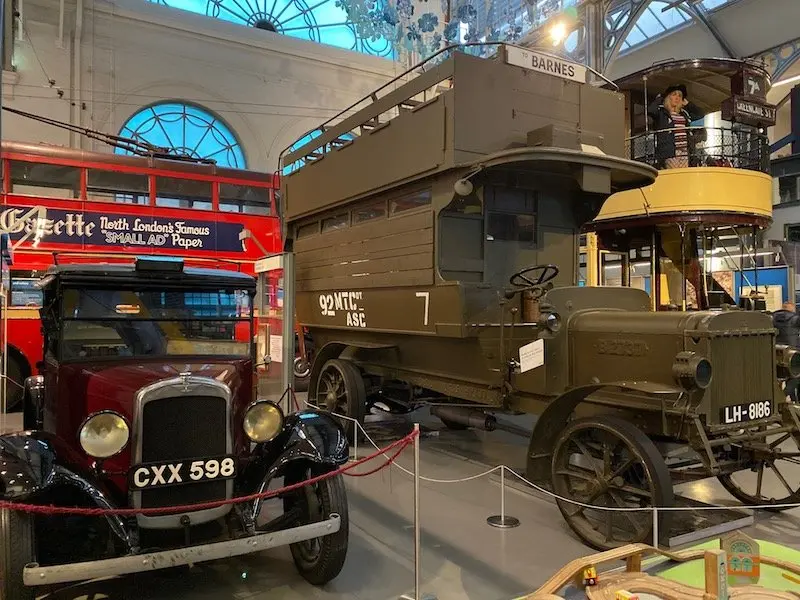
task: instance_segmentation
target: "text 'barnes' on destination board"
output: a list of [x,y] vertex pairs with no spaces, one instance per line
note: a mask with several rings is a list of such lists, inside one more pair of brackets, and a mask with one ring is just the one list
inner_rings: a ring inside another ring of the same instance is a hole
[[563,60],[556,57],[534,52],[513,46],[505,46],[505,62],[510,65],[517,66],[577,82],[586,83],[586,67],[579,64]]

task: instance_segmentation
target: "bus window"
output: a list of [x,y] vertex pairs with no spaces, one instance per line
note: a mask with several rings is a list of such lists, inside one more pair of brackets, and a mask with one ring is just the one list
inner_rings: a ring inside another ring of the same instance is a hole
[[269,216],[271,215],[270,192],[269,188],[261,188],[252,186],[224,183],[220,183],[219,188],[219,210],[225,212],[233,212]]
[[212,210],[212,182],[156,176],[156,206],[171,208],[191,208],[201,210]]
[[487,240],[495,240],[531,243],[535,242],[536,223],[534,215],[519,214],[496,212],[488,212],[486,229],[487,231]]
[[390,214],[394,216],[399,213],[405,211],[420,208],[431,204],[432,194],[431,189],[426,189],[401,196],[390,201]]
[[345,228],[349,226],[349,213],[343,213],[322,220],[322,232],[332,231]]
[[353,225],[385,217],[387,212],[385,200],[378,200],[353,210]]
[[76,167],[39,163],[10,160],[11,193],[22,195],[67,198],[80,198],[80,169]]
[[149,179],[147,175],[88,169],[87,174],[87,199],[92,200],[130,204],[145,205],[149,204]]
[[308,237],[312,235],[318,234],[320,231],[320,226],[319,221],[315,221],[297,227],[296,236],[297,239]]

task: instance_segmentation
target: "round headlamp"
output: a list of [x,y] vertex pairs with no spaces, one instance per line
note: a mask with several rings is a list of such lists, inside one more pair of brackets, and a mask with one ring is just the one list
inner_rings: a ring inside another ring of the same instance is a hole
[[121,452],[127,444],[130,438],[130,429],[124,418],[116,412],[110,411],[104,411],[93,414],[85,420],[79,431],[79,443],[87,455],[96,458],[109,458]]
[[783,379],[787,379],[800,377],[800,352],[793,348],[786,345],[778,344],[776,347],[776,360],[778,371],[778,376]]
[[706,358],[689,351],[678,352],[672,367],[673,375],[678,383],[686,390],[707,389],[711,383],[713,370],[710,361]]
[[562,320],[559,314],[554,312],[547,312],[542,314],[540,321],[541,326],[548,331],[554,334],[560,331],[562,324]]
[[251,404],[245,412],[243,423],[243,428],[247,436],[253,441],[258,443],[270,441],[280,433],[283,427],[284,418],[281,410],[275,403],[265,400],[259,400]]

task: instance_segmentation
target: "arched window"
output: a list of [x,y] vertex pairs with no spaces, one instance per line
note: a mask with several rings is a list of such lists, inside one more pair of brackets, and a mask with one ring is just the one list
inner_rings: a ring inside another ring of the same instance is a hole
[[[295,150],[301,147],[321,134],[320,129],[316,129],[297,141],[287,150],[287,153]],[[302,160],[298,160],[293,163],[284,166],[281,174],[286,175],[292,172],[304,164]],[[348,132],[342,135],[337,139],[342,141],[332,143],[333,146],[340,145],[356,138],[353,134]]]
[[156,3],[205,15],[242,25],[330,45],[371,55],[392,58],[396,58],[392,40],[398,35],[399,13],[388,0],[373,0],[365,3],[343,0],[148,0]]
[[[195,105],[179,102],[165,102],[146,107],[130,117],[121,129],[119,135],[173,150],[177,155],[214,160],[219,166],[246,169],[246,161],[238,139],[231,129],[217,117],[205,110]],[[117,149],[117,153],[130,154],[122,149]]]

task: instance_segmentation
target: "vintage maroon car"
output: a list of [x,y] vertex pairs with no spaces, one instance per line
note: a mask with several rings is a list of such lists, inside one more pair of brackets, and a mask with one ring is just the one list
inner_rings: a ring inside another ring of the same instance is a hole
[[185,506],[236,498],[333,471],[348,460],[348,444],[340,423],[323,411],[307,410],[285,415],[276,403],[256,398],[252,302],[256,287],[254,278],[236,272],[184,268],[182,261],[140,258],[133,264],[72,264],[53,267],[43,279],[44,374],[27,380],[24,402],[24,432],[0,436],[0,498],[10,501],[42,505],[113,508],[181,507],[167,514],[123,516],[37,515],[7,508],[0,511],[0,600],[34,598],[36,587],[188,564],[248,553],[288,544],[301,575],[316,585],[336,577],[344,564],[348,542],[348,506],[341,474],[283,495],[282,500],[241,502],[197,510]]

